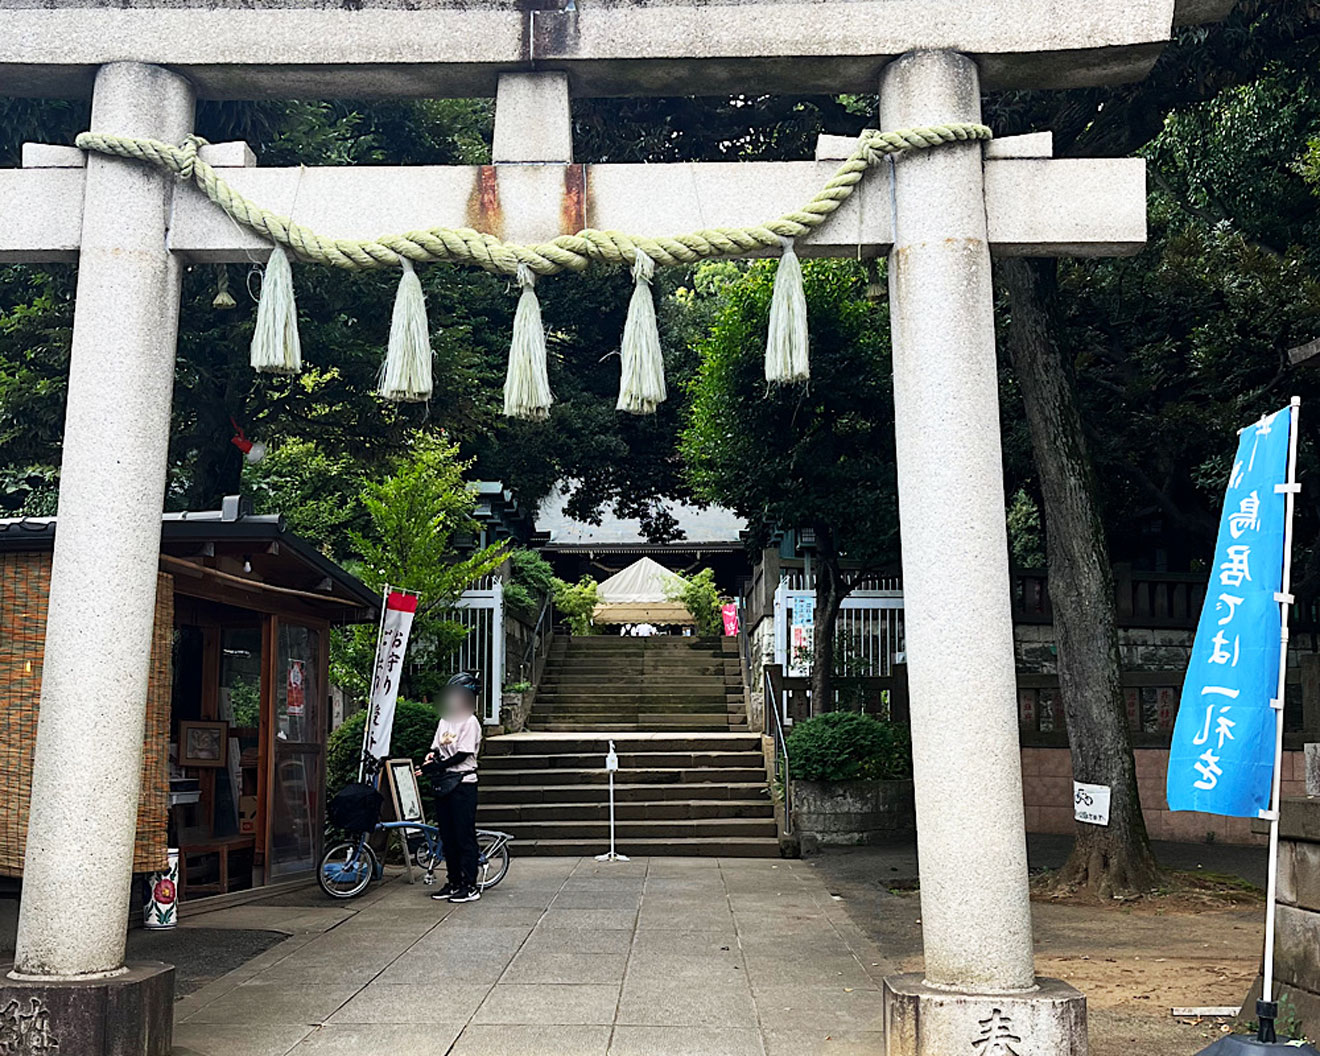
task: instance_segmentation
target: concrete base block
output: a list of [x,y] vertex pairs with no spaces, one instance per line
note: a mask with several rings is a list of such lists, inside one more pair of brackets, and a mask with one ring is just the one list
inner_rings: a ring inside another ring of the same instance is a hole
[[7,977],[13,962],[0,964],[0,1038],[18,1038],[17,1053],[57,1052],[80,1056],[171,1056],[173,1034],[174,966],[155,961],[130,965],[127,971],[112,978],[72,982],[20,981]]
[[1060,980],[1039,978],[1037,990],[1025,994],[991,995],[936,989],[925,984],[920,973],[886,977],[883,986],[884,1056],[949,1056],[954,1053],[975,1053],[979,1056],[1088,1056],[1086,1000],[1082,993]]

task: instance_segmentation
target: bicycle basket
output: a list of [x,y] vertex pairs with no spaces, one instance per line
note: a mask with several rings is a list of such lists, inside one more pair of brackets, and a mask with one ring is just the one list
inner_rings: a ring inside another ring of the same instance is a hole
[[379,820],[384,799],[379,791],[370,784],[360,782],[345,786],[327,804],[327,817],[332,824],[349,832],[359,833],[372,831]]

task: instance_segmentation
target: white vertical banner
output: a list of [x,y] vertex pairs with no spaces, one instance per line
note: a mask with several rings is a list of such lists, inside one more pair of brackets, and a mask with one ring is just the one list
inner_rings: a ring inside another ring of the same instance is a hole
[[370,702],[363,753],[377,759],[384,759],[389,753],[402,669],[411,628],[419,600],[417,595],[386,590],[372,678]]

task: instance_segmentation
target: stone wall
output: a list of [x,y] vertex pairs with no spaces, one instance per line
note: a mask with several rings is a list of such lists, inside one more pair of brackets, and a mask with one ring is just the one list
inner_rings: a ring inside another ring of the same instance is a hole
[[[1302,1032],[1314,1039],[1320,1031],[1320,799],[1298,795],[1284,798],[1281,805],[1275,967],[1282,1028],[1297,1021]],[[1259,980],[1244,1005],[1244,1013],[1254,1019],[1254,1001],[1260,994]]]
[[[1169,750],[1160,748],[1138,748],[1135,752],[1139,790],[1148,832],[1152,839],[1185,842],[1204,842],[1211,833],[1215,841],[1233,844],[1263,844],[1267,841],[1262,824],[1251,819],[1224,817],[1196,812],[1170,812],[1167,805],[1165,786]],[[1072,805],[1072,774],[1069,750],[1065,747],[1027,747],[1022,749],[1023,787],[1027,831],[1034,833],[1072,834],[1075,830]],[[1302,795],[1305,791],[1305,754],[1301,750],[1283,753],[1282,790],[1284,796]]]
[[749,680],[747,698],[750,729],[754,731],[765,731],[763,671],[765,665],[774,663],[774,622],[772,618],[762,620],[749,630],[750,671],[745,673]]

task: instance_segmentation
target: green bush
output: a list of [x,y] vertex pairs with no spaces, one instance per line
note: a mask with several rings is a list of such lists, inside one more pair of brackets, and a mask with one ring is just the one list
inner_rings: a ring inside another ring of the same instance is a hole
[[504,586],[504,598],[506,606],[526,622],[534,622],[540,613],[545,597],[555,591],[555,580],[552,567],[539,552],[527,549],[515,549],[509,552],[510,577]]
[[795,779],[826,782],[865,779],[890,779],[910,777],[912,772],[910,737],[907,725],[880,721],[870,716],[851,712],[830,712],[796,724],[786,739],[791,775]]
[[723,619],[720,607],[726,602],[715,584],[713,569],[705,568],[692,577],[678,576],[682,584],[676,584],[667,593],[671,600],[683,603],[696,622],[697,635],[711,637],[723,635]]
[[589,635],[597,633],[594,623],[594,612],[599,602],[598,585],[592,577],[585,575],[575,585],[559,579],[554,579],[554,604],[559,616],[568,624],[573,635]]
[[[431,704],[400,700],[396,712],[391,744],[391,758],[411,758],[419,765],[430,750],[438,721],[438,711]],[[327,798],[331,797],[346,785],[357,780],[364,729],[368,710],[364,709],[351,717],[331,733],[327,745]],[[419,787],[428,804],[427,811],[429,817],[432,791],[425,778],[419,778]]]

